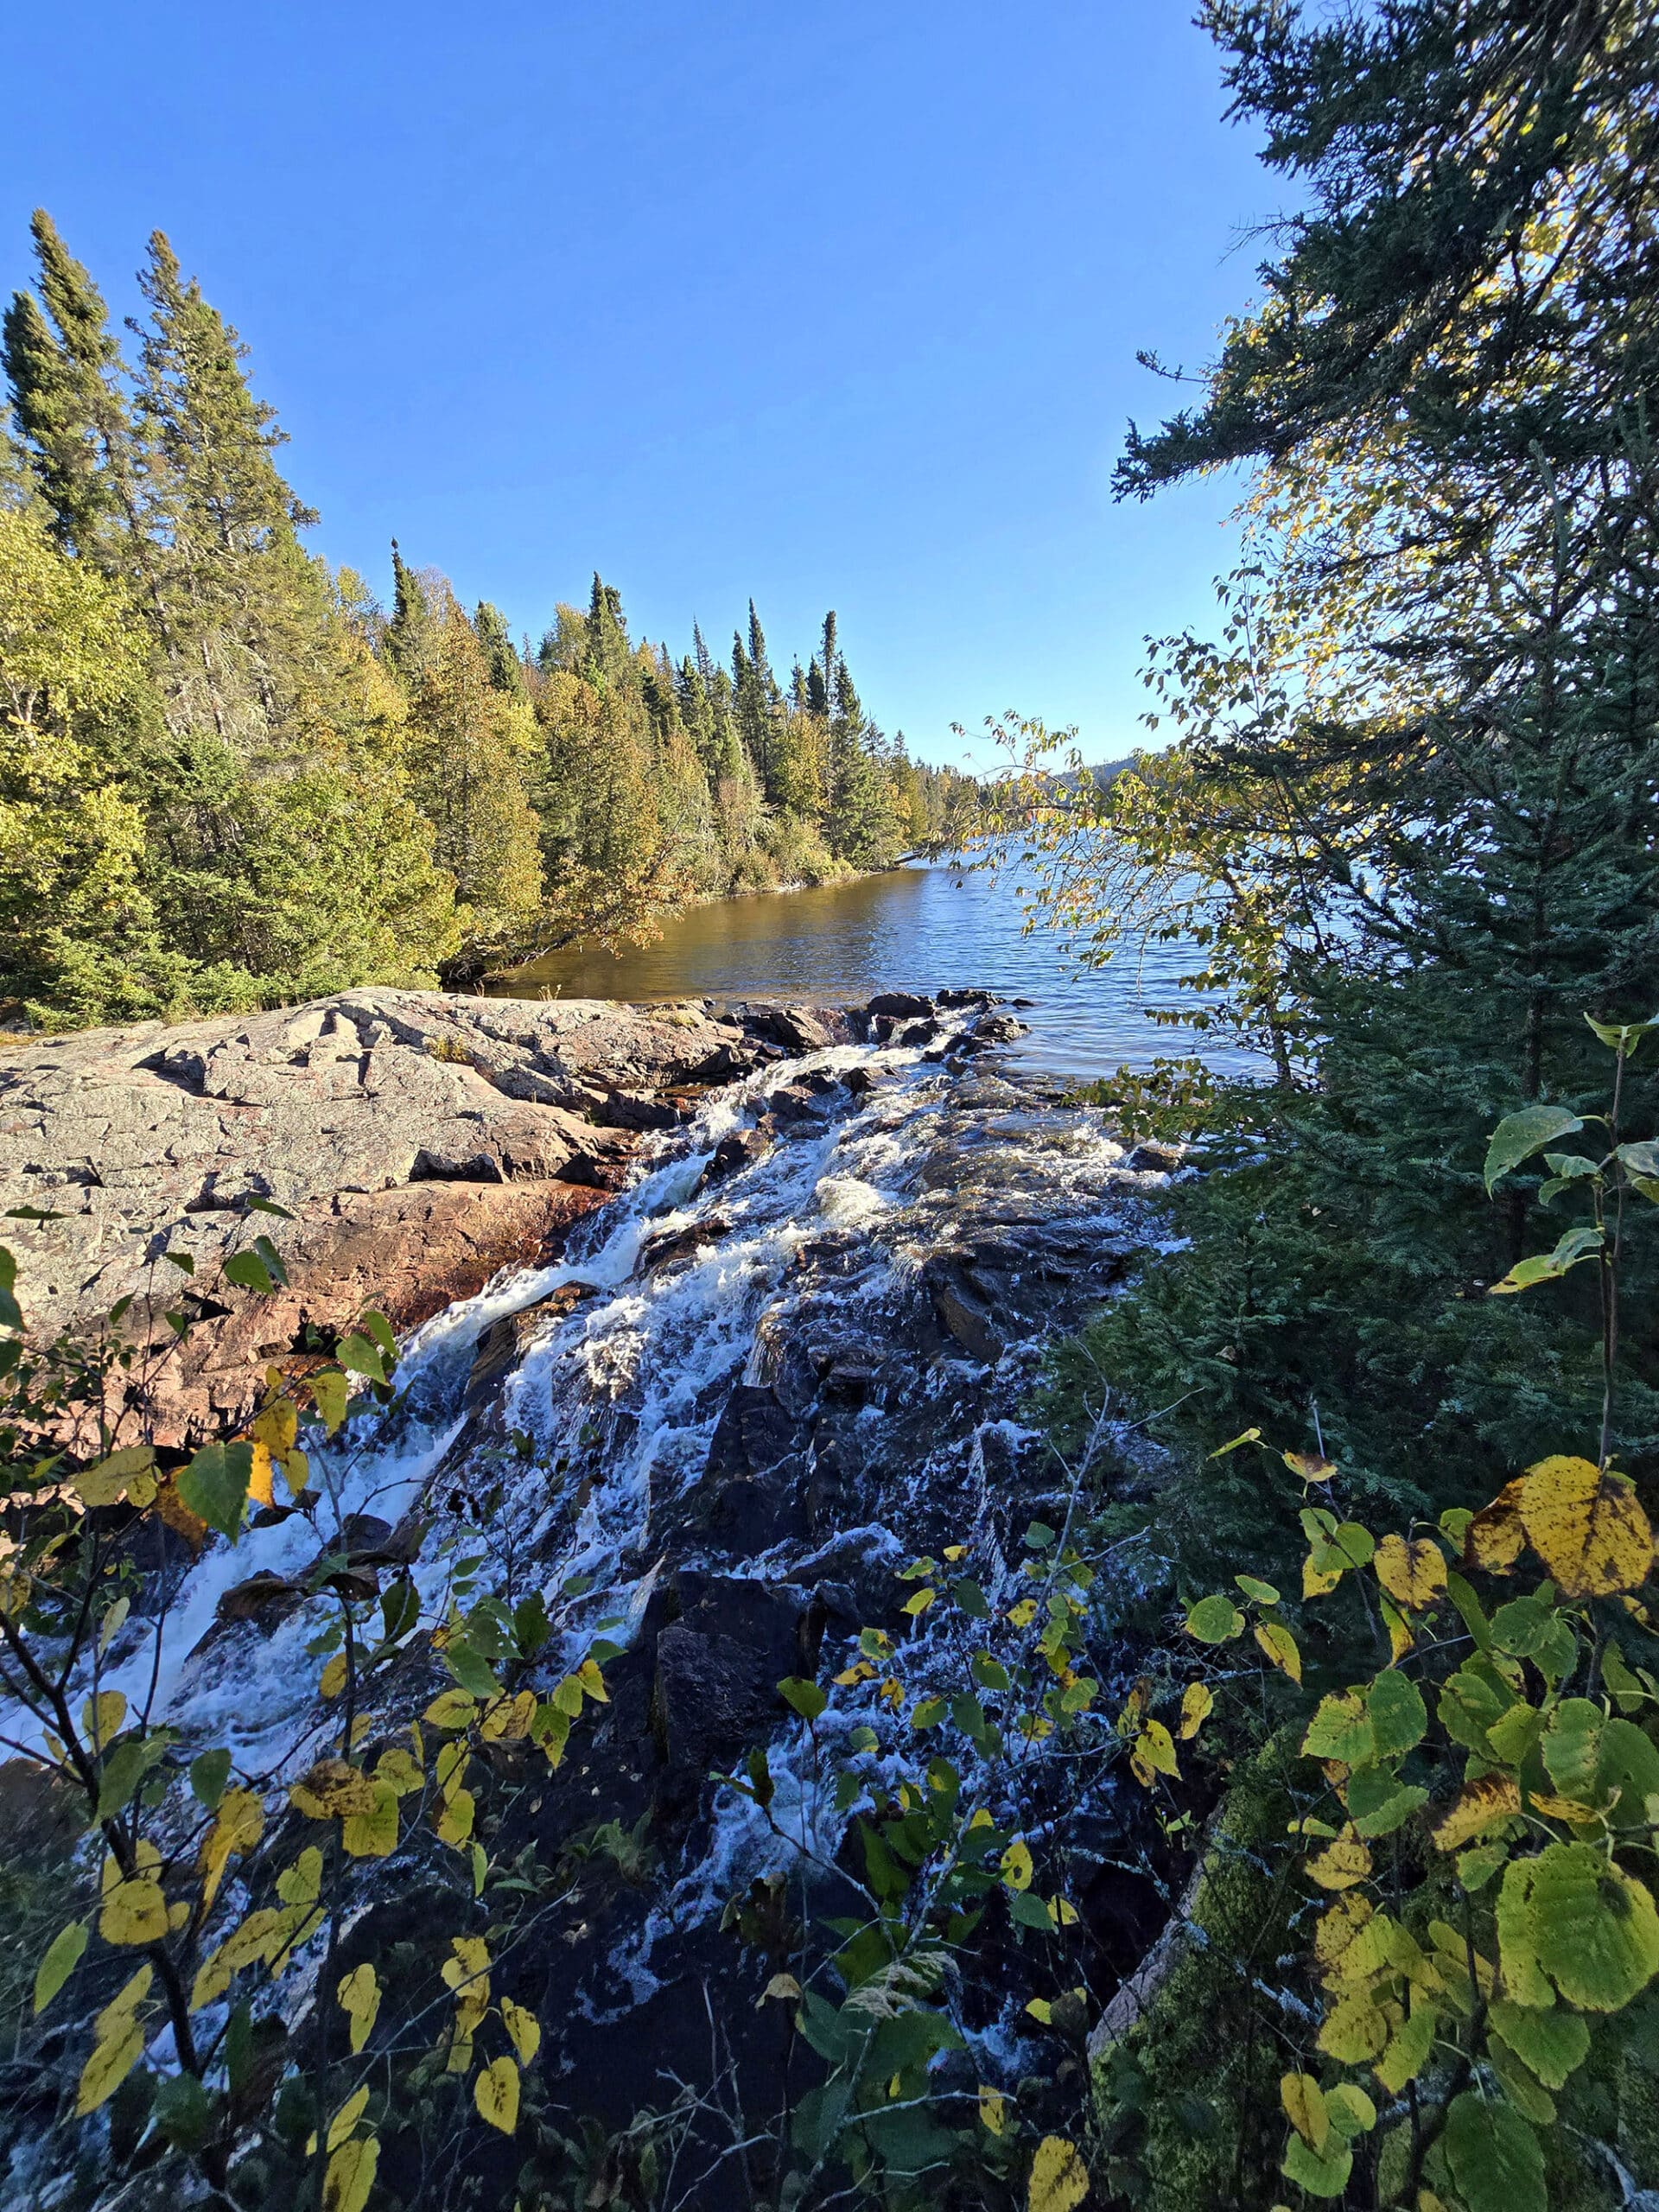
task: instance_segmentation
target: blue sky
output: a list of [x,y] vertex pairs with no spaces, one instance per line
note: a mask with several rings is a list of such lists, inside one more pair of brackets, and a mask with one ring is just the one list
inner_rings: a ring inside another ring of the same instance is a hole
[[19,11],[6,31],[15,99],[0,151],[0,283],[26,279],[28,210],[44,203],[120,314],[137,304],[130,274],[157,225],[251,346],[253,378],[292,436],[283,465],[323,521],[312,543],[386,588],[388,537],[538,635],[556,598],[583,598],[594,567],[620,588],[635,631],[683,646],[696,615],[718,652],[752,593],[784,665],[832,604],[866,705],[930,759],[963,757],[948,728],[1007,707],[1081,726],[1090,758],[1135,742],[1143,635],[1208,620],[1236,486],[1199,484],[1147,505],[1112,504],[1108,484],[1126,418],[1154,419],[1173,395],[1135,362],[1138,346],[1193,366],[1255,285],[1249,227],[1277,203],[1246,133],[1224,124],[1216,55],[1176,0],[740,4],[738,0],[407,0],[397,7],[304,0],[269,6],[84,4]]

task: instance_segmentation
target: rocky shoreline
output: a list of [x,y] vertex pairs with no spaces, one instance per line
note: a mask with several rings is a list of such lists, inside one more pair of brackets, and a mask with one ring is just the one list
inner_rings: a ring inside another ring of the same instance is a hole
[[[508,1268],[545,1264],[575,1224],[623,1184],[645,1134],[679,1127],[711,1093],[757,1069],[830,1045],[910,1027],[933,1035],[931,1003],[901,994],[853,1013],[773,1006],[720,1011],[709,1002],[638,1007],[597,1001],[550,1002],[367,988],[270,1014],[92,1031],[10,1043],[0,1054],[0,1215],[20,1264],[19,1293],[37,1332],[90,1332],[124,1298],[126,1337],[150,1348],[131,1408],[160,1444],[181,1447],[246,1413],[263,1366],[327,1339],[372,1304],[404,1333]],[[224,1280],[223,1262],[257,1234],[269,1236],[289,1275],[274,1295],[256,1297]],[[164,1318],[170,1309],[200,1323],[181,1349]]]

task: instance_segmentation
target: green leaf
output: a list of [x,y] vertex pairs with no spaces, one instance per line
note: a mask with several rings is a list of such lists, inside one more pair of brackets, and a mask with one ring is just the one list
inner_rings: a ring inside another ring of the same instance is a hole
[[1301,1748],[1304,1757],[1335,1760],[1348,1767],[1365,1764],[1376,1756],[1375,1727],[1369,1711],[1358,1695],[1351,1691],[1325,1695],[1314,1713],[1303,1738]]
[[214,1748],[200,1754],[192,1763],[189,1771],[190,1788],[199,1801],[208,1811],[216,1811],[227,1782],[232,1763],[229,1749]]
[[1568,2002],[1587,2012],[1605,2012],[1621,2009],[1643,1990],[1659,1970],[1659,1916],[1648,1890],[1586,1843],[1554,1843],[1532,1864],[1530,1910],[1536,1959]]
[[274,1291],[275,1282],[264,1260],[255,1249],[244,1249],[227,1257],[224,1263],[223,1272],[226,1281],[264,1296]]
[[189,2153],[198,2150],[206,2140],[213,2119],[213,2103],[198,2077],[187,2072],[164,2078],[156,2088],[151,2108],[152,2118],[160,2133],[174,2148]]
[[1415,1682],[1393,1668],[1378,1674],[1366,1694],[1366,1707],[1375,1738],[1375,1755],[1379,1758],[1394,1758],[1417,1746],[1427,1732],[1427,1715],[1422,1695]]
[[250,1194],[247,1202],[250,1210],[270,1215],[284,1220],[293,1220],[298,1217],[293,1212],[272,1200],[261,1195]]
[[187,1508],[209,1526],[233,1540],[240,1529],[252,1471],[252,1446],[244,1440],[229,1443],[213,1442],[200,1450],[177,1478],[177,1493]]
[[62,1986],[84,1954],[89,1936],[86,1923],[79,1921],[69,1923],[56,1936],[41,1959],[35,1980],[33,2009],[36,2017],[42,2012]]
[[1454,2100],[1448,2111],[1443,2140],[1446,2158],[1459,2193],[1471,2212],[1548,2212],[1542,2154],[1535,2133],[1510,2106],[1466,2090]]
[[372,1339],[378,1347],[388,1366],[395,1363],[397,1357],[397,1346],[395,1336],[386,1318],[378,1311],[367,1310],[361,1315],[360,1326]]
[[1020,1923],[1046,1933],[1051,1932],[1052,1925],[1047,1906],[1039,1897],[1029,1891],[1009,1893],[1008,1908],[1011,1916]]
[[475,1649],[463,1640],[456,1639],[445,1646],[442,1656],[449,1672],[460,1686],[474,1696],[482,1699],[493,1699],[500,1695],[500,1686],[491,1669]]
[[341,1366],[350,1371],[361,1375],[376,1384],[384,1384],[387,1379],[380,1350],[368,1337],[353,1331],[341,1338],[337,1347],[336,1357]]
[[130,1804],[149,1773],[165,1757],[168,1741],[164,1734],[142,1738],[134,1737],[117,1745],[104,1760],[99,1777],[97,1816],[100,1821],[113,1818]]
[[1503,1118],[1490,1140],[1483,1173],[1488,1194],[1499,1179],[1556,1139],[1580,1132],[1585,1124],[1580,1117],[1555,1106],[1535,1105]]
[[829,1700],[826,1693],[814,1681],[804,1678],[786,1677],[777,1683],[779,1694],[793,1711],[810,1724],[821,1716],[827,1707]]
[[957,1607],[969,1618],[975,1619],[985,1619],[990,1617],[991,1609],[982,1588],[975,1580],[964,1578],[955,1582],[950,1586],[951,1598]]
[[1587,2024],[1580,2015],[1556,2006],[1544,2012],[1500,2000],[1491,2005],[1488,2024],[1548,2088],[1560,2089],[1588,2054],[1591,2040]]
[[1628,1058],[1637,1050],[1642,1039],[1656,1024],[1653,1020],[1614,1024],[1599,1022],[1586,1013],[1584,1018],[1598,1039],[1610,1049],[1624,1053]]
[[1281,2172],[1313,2196],[1328,2199],[1340,2197],[1352,2171],[1352,2152],[1334,2133],[1320,2152],[1314,2152],[1298,2133],[1292,2131],[1282,2163]]
[[1277,1605],[1281,1599],[1281,1592],[1272,1585],[1252,1576],[1240,1573],[1235,1576],[1236,1584],[1246,1596],[1262,1604],[1268,1605]]
[[1244,1625],[1243,1617],[1230,1599],[1219,1592],[1199,1600],[1189,1611],[1185,1624],[1187,1632],[1199,1641],[1216,1645],[1230,1640],[1241,1634]]

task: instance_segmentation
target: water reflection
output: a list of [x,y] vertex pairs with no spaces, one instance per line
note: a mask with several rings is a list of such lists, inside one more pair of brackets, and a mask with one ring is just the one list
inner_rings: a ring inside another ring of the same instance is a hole
[[1105,969],[1070,975],[1047,935],[1024,936],[1014,881],[918,864],[819,888],[728,899],[694,908],[667,923],[658,941],[613,954],[601,948],[571,947],[487,985],[495,995],[652,1000],[702,996],[721,1001],[772,998],[818,1003],[857,1003],[880,989],[978,986],[1034,1002],[1023,1016],[1033,1026],[1020,1052],[1027,1065],[1069,1077],[1090,1077],[1116,1066],[1198,1050],[1216,1066],[1241,1071],[1256,1065],[1245,1053],[1151,1023],[1145,1010],[1191,1001],[1176,980],[1197,963],[1193,950],[1178,944],[1149,947],[1143,958],[1126,952]]

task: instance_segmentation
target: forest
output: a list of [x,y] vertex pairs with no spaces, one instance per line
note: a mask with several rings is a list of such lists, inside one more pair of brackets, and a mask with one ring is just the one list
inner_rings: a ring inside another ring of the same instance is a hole
[[128,360],[94,282],[41,211],[32,220],[38,283],[6,309],[3,349],[10,410],[0,431],[0,992],[9,1020],[57,1027],[270,1006],[370,982],[461,987],[581,937],[613,942],[643,936],[687,901],[842,876],[960,840],[976,808],[972,779],[924,766],[870,719],[851,677],[833,612],[808,662],[778,675],[753,603],[725,660],[695,631],[685,655],[631,638],[618,590],[594,576],[586,607],[561,606],[533,647],[486,601],[467,612],[440,571],[409,564],[394,543],[390,607],[359,577],[306,552],[303,532],[315,522],[277,467],[283,432],[248,383],[245,347],[156,232],[138,280],[147,311]]
[[[116,1332],[36,1343],[25,1314],[57,1213],[22,1203],[0,1265],[0,1422],[7,1448],[0,1674],[68,1840],[0,1864],[22,1938],[0,1988],[31,2113],[12,2141],[73,2212],[172,2203],[645,2212],[1647,2212],[1659,2190],[1659,20],[1628,0],[1203,0],[1227,102],[1284,194],[1248,294],[1168,419],[1128,432],[1116,483],[1125,512],[1200,478],[1236,486],[1242,543],[1215,621],[1150,641],[1145,749],[995,716],[1008,771],[977,785],[918,767],[863,714],[830,617],[809,665],[778,680],[753,610],[727,665],[633,645],[602,582],[531,652],[396,550],[390,608],[310,560],[237,347],[158,239],[143,283],[155,315],[129,376],[88,279],[39,218],[40,290],[13,305],[4,561],[6,989],[41,1026],[273,1001],[359,977],[471,979],[582,925],[626,935],[679,900],[975,842],[1084,969],[1184,946],[1189,989],[1155,1012],[1168,1052],[1088,1084],[1021,1083],[1018,1022],[987,993],[888,991],[824,1024],[755,1008],[696,1065],[734,1084],[688,1174],[680,1104],[645,1102],[651,1154],[575,1274],[550,1267],[451,1375],[373,1306],[274,1363],[222,1433],[130,1443],[107,1416],[137,1372]],[[279,1764],[151,1714],[167,1605],[237,1546],[320,1671]],[[264,1191],[217,1213],[224,1264],[168,1227],[179,1340],[285,1297],[302,1232]],[[423,1390],[442,1414],[412,1550],[354,1542],[344,1502],[406,1477]],[[475,1002],[420,1048],[423,1080],[507,1063]],[[137,1542],[200,1547],[157,1599]],[[316,1534],[308,1581],[275,1549],[284,1520]],[[99,1452],[48,1446],[73,1418]]]

